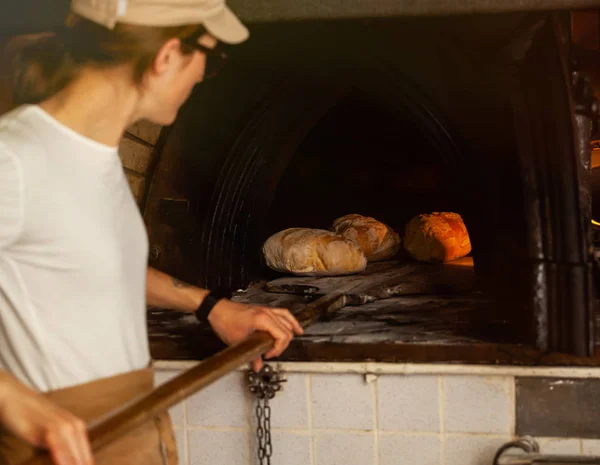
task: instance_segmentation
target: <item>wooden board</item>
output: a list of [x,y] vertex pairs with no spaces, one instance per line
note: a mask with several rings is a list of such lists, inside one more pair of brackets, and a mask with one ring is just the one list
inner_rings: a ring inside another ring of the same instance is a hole
[[342,288],[352,288],[349,292],[349,304],[358,305],[393,296],[408,295],[439,294],[449,294],[472,291],[474,287],[474,272],[473,261],[471,257],[466,257],[445,264],[429,264],[414,262],[382,262],[369,265],[363,273],[346,276],[324,277],[306,277],[292,276],[279,278],[266,284],[265,290],[272,293],[281,293],[314,296],[316,297],[331,293]]

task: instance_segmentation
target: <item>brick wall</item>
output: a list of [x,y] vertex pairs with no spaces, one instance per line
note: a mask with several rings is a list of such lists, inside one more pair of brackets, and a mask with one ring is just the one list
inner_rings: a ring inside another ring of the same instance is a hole
[[151,166],[153,157],[155,154],[155,147],[161,131],[163,127],[147,121],[141,121],[129,127],[119,147],[119,151],[126,175],[133,193],[139,204],[143,199],[144,194],[148,181],[147,176],[148,170]]

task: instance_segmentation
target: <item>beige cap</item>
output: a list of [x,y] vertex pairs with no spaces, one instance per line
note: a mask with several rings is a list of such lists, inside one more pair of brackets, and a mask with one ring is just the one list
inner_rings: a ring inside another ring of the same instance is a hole
[[225,4],[225,0],[72,0],[71,5],[72,11],[83,17],[112,29],[116,23],[123,23],[148,26],[164,27],[197,24],[202,24],[208,32],[220,41],[229,44],[236,44],[245,41],[249,36],[248,30]]

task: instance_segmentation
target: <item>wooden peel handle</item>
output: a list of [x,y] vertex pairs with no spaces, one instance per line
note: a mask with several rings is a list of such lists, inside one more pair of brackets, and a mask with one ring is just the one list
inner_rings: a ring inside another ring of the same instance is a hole
[[159,413],[164,411],[183,400],[241,366],[254,360],[270,349],[273,345],[273,339],[269,334],[262,332],[257,332],[241,343],[237,345],[226,349],[189,370],[161,385],[132,405],[104,421],[90,428],[89,433],[92,450],[97,450],[117,439],[134,428],[152,419]]
[[[274,339],[266,332],[256,332],[244,341],[236,345],[223,350],[194,367],[158,387],[127,406],[89,426],[89,434],[92,450],[97,451],[130,431],[152,419],[158,414],[166,410],[243,365],[256,359],[273,347]],[[296,316],[302,326],[306,327],[318,320],[321,315],[342,308],[345,302],[345,296],[341,293],[333,293],[323,297],[308,305]],[[53,465],[48,453],[41,454],[20,465]]]
[[[273,345],[273,339],[269,334],[262,332],[256,332],[240,344],[227,348],[194,367],[156,388],[124,408],[119,410],[95,424],[89,426],[88,433],[92,450],[95,452],[118,439],[133,429],[151,420],[158,414],[164,411],[244,364],[252,361],[270,349]],[[54,465],[48,453],[39,452],[41,454],[19,465]]]

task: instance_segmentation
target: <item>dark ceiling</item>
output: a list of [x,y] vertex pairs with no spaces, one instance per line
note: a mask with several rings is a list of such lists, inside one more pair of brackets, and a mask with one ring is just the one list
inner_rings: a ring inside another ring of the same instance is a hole
[[[376,17],[425,16],[526,11],[549,10],[559,10],[598,7],[598,0],[259,0],[228,0],[231,7],[244,21],[249,22],[322,19],[343,19]],[[69,10],[70,0],[0,0],[0,36],[47,31],[61,25]]]
[[63,24],[64,19],[68,12],[70,4],[70,0],[0,0],[0,35],[7,36],[16,34],[41,32],[53,29]]

